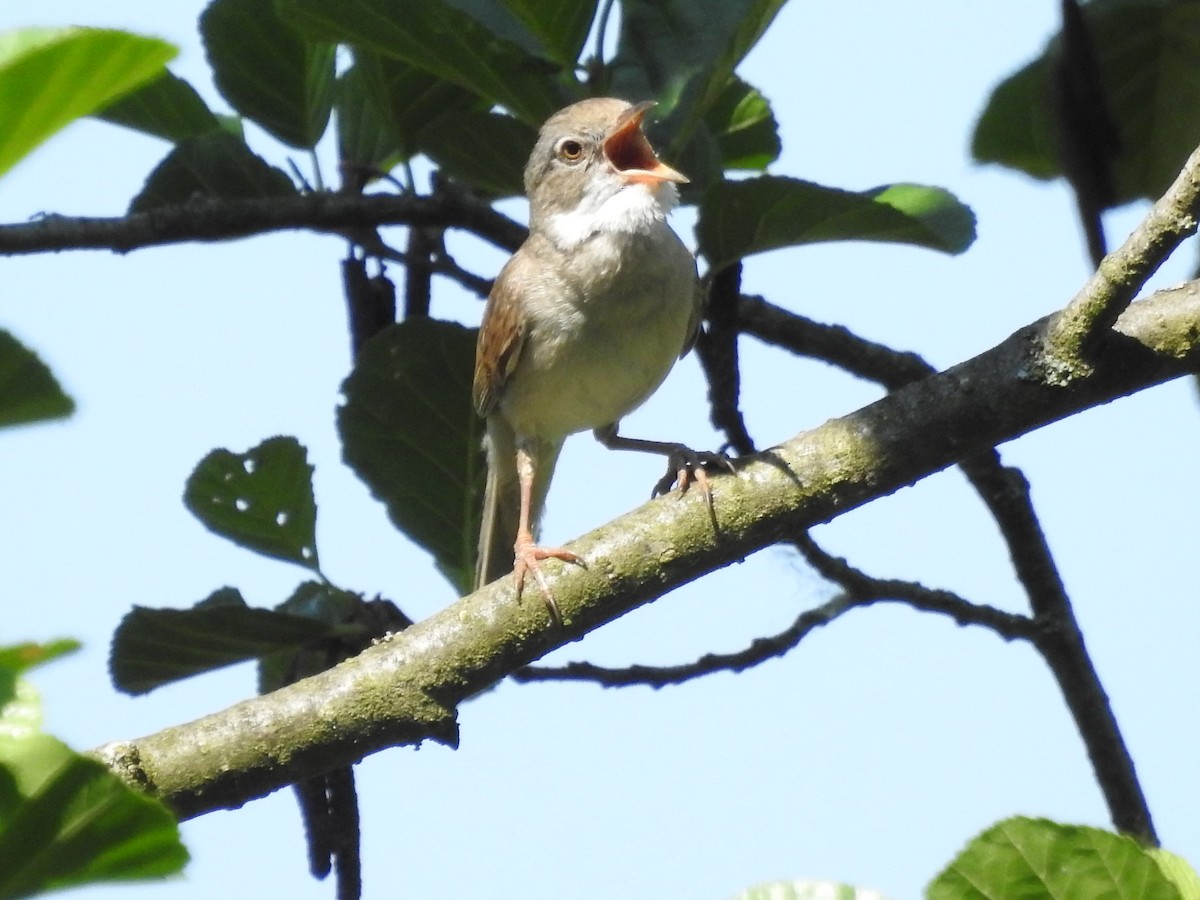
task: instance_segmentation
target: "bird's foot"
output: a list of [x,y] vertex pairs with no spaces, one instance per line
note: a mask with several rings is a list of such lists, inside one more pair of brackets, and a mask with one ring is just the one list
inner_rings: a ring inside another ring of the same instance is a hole
[[652,497],[664,495],[677,485],[681,493],[685,493],[694,481],[705,500],[711,503],[711,493],[706,469],[710,468],[731,473],[735,471],[732,461],[724,453],[709,451],[696,451],[682,444],[670,444],[667,453],[667,472],[656,484],[652,492]]
[[521,598],[527,573],[532,573],[540,589],[548,610],[557,625],[562,625],[563,621],[559,608],[540,566],[541,561],[548,559],[555,559],[587,568],[581,556],[563,548],[548,548],[537,545],[529,535],[520,536],[514,546],[515,559],[514,574],[517,600]]

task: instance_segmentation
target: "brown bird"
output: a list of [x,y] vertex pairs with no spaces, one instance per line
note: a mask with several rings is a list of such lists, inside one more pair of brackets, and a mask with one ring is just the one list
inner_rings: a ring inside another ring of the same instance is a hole
[[519,597],[527,573],[534,573],[554,619],[562,619],[538,564],[547,557],[582,564],[581,558],[566,549],[537,546],[534,538],[556,461],[566,436],[590,428],[606,447],[667,454],[683,488],[692,470],[714,454],[697,454],[680,444],[619,437],[618,420],[639,406],[658,388],[676,361],[693,343],[700,317],[695,259],[665,221],[677,201],[676,184],[688,179],[658,159],[642,131],[642,120],[652,103],[633,104],[604,97],[579,102],[556,113],[544,123],[523,175],[530,206],[530,236],[501,270],[489,296],[478,337],[473,393],[476,410],[487,419],[488,474],[476,576],[477,588],[513,570]]

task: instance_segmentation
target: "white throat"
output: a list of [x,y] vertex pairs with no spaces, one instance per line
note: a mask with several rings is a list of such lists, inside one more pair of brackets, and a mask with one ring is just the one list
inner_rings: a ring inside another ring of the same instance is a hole
[[661,182],[653,186],[643,183],[620,184],[608,179],[594,179],[589,182],[578,206],[569,211],[553,214],[546,219],[547,236],[562,250],[569,251],[596,235],[620,233],[649,233],[664,223],[669,212],[677,203],[678,196],[676,186],[668,182]]

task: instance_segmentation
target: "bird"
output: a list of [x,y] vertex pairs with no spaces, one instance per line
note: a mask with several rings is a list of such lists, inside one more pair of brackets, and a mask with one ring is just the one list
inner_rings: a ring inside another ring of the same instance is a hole
[[666,221],[678,201],[678,186],[689,179],[660,160],[643,132],[643,121],[654,102],[632,103],[617,98],[590,98],[563,108],[543,123],[523,174],[530,211],[529,236],[502,268],[489,293],[477,340],[472,401],[486,423],[487,475],[476,570],[476,589],[512,571],[518,599],[528,573],[535,577],[552,618],[561,625],[561,614],[539,564],[549,558],[585,565],[574,551],[539,545],[535,538],[553,470],[566,437],[590,429],[604,446],[667,455],[669,470],[656,493],[676,483],[684,490],[692,478],[708,493],[703,469],[717,454],[698,453],[679,443],[626,438],[618,433],[619,421],[647,400],[694,342],[702,310],[695,258]]

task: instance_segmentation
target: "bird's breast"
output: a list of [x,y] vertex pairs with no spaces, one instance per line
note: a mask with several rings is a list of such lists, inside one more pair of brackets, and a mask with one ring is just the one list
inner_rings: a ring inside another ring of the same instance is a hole
[[576,248],[561,261],[559,277],[548,281],[548,289],[524,296],[526,333],[521,356],[501,399],[501,411],[518,433],[552,439],[614,423],[643,403],[661,384],[690,337],[696,301],[696,277],[693,257],[666,225],[651,235],[599,235]]

